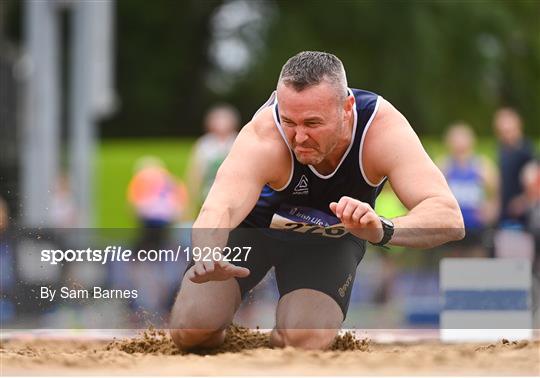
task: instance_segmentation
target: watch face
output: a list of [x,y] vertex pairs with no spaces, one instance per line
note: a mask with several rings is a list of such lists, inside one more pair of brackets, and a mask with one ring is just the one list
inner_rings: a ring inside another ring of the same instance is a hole
[[393,222],[388,219],[384,218],[385,217],[380,217],[381,221],[384,227],[385,226],[392,228],[394,227]]

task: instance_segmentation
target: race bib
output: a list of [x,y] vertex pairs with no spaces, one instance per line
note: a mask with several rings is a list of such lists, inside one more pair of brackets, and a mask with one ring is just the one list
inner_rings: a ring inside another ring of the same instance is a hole
[[270,226],[271,229],[277,229],[293,231],[299,233],[316,235],[333,238],[340,238],[348,233],[343,224],[339,222],[338,218],[330,215],[319,210],[303,207],[285,207],[280,209],[273,215]]

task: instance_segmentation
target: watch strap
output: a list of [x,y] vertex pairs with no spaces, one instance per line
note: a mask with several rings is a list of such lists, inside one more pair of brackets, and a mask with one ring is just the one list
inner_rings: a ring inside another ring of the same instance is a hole
[[383,217],[380,217],[383,230],[383,237],[381,241],[377,243],[371,243],[371,244],[376,246],[388,248],[386,245],[392,238],[394,233],[394,229],[393,222]]

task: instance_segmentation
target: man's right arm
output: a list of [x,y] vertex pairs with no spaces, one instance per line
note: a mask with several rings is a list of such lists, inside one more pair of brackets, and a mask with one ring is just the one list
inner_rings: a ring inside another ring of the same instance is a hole
[[[274,125],[269,123],[268,112],[263,112],[241,130],[229,154],[219,169],[212,187],[193,226],[193,247],[223,248],[226,244],[230,230],[238,226],[254,207],[257,201],[263,186],[268,183],[279,186],[287,175],[286,169],[290,167],[289,154],[286,146],[277,133]],[[205,282],[211,280],[223,280],[235,276],[242,277],[249,274],[248,270],[223,261],[199,261],[190,271],[188,277],[195,282]]]

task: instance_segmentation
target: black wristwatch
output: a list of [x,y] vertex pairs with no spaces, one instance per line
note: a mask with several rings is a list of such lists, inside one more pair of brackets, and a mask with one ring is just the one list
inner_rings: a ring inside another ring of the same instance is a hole
[[377,243],[372,243],[373,245],[383,247],[391,240],[394,233],[394,225],[392,221],[388,219],[381,216],[379,216],[382,225],[383,231],[383,237],[381,241]]

